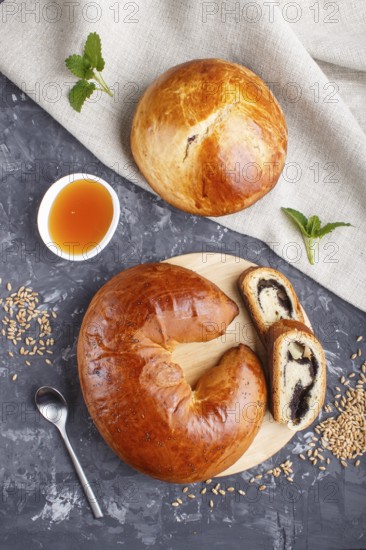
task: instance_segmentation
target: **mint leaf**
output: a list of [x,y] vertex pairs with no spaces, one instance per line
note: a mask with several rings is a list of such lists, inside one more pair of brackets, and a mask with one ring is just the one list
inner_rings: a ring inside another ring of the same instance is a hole
[[86,99],[90,97],[96,88],[95,84],[86,80],[79,80],[72,88],[69,93],[69,100],[72,107],[78,112],[80,112],[83,105]]
[[311,237],[316,238],[321,225],[321,222],[318,216],[311,216],[308,220],[306,227],[306,230],[309,237]]
[[297,226],[299,228],[303,235],[307,236],[307,226],[308,220],[303,214],[296,210],[291,208],[286,208],[282,207],[282,209],[290,218]]
[[292,208],[286,208],[282,207],[282,209],[296,225],[300,230],[302,234],[309,262],[313,265],[315,263],[314,254],[314,247],[322,237],[336,228],[342,226],[351,226],[350,223],[339,222],[329,223],[322,228],[321,227],[321,222],[318,216],[314,215],[307,219],[306,216]]
[[319,230],[316,236],[319,238],[321,238],[327,234],[333,231],[335,228],[343,226],[352,226],[352,224],[343,222],[336,222],[332,223],[327,224]]
[[[83,56],[75,54],[68,57],[65,61],[67,68],[76,76],[81,78],[69,92],[69,100],[72,107],[79,113],[86,98],[91,96],[94,90],[99,90],[113,97],[113,93],[106,83],[100,71],[104,69],[105,63],[101,51],[101,40],[98,34],[94,32],[89,34],[85,43]],[[94,82],[87,82],[93,79],[99,86],[98,88]]]
[[102,56],[101,45],[101,40],[98,34],[94,32],[89,34],[86,41],[84,48],[84,57],[90,64],[94,68],[98,71],[103,71],[105,64],[104,60]]
[[68,57],[65,61],[67,68],[76,76],[83,79],[89,79],[93,77],[93,71],[90,66],[90,63],[84,57],[75,54]]

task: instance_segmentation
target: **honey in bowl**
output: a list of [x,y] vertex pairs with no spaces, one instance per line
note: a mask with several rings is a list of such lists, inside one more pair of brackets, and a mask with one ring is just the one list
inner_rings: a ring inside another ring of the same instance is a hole
[[92,180],[80,179],[65,186],[59,193],[55,199],[50,210],[48,225],[49,233],[53,242],[64,252],[79,255],[84,254],[99,244],[105,236],[111,224],[113,216],[113,202],[109,191],[102,184]]

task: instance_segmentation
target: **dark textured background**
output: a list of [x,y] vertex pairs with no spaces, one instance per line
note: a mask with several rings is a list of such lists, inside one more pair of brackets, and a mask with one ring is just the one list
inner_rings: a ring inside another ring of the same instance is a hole
[[[304,434],[299,434],[277,455],[254,471],[233,476],[222,481],[248,491],[245,497],[220,497],[214,510],[209,512],[206,496],[174,509],[169,504],[181,491],[180,487],[153,480],[137,473],[119,461],[104,443],[91,422],[82,399],[77,374],[75,349],[78,330],[85,309],[96,290],[115,273],[131,265],[200,250],[207,244],[217,251],[234,251],[254,262],[279,268],[291,279],[326,350],[328,365],[328,400],[333,396],[337,377],[359,367],[361,361],[350,362],[356,336],[365,333],[366,315],[341,300],[272,254],[265,244],[227,230],[211,221],[184,214],[124,180],[103,166],[81,145],[40,108],[2,76],[0,82],[0,151],[1,193],[0,198],[1,296],[6,294],[4,283],[10,280],[15,288],[26,283],[41,293],[43,301],[61,312],[54,324],[57,340],[54,366],[47,366],[41,358],[34,360],[31,367],[25,367],[19,357],[9,358],[7,342],[3,342],[0,352],[0,465],[1,501],[0,550],[72,549],[107,550],[122,547],[133,550],[147,547],[170,549],[203,548],[348,550],[366,548],[365,462],[357,469],[352,466],[344,470],[334,460],[324,474],[295,457],[304,447]],[[39,238],[36,227],[37,208],[44,193],[51,183],[61,175],[82,170],[99,175],[112,183],[121,200],[121,218],[117,232],[108,248],[91,262],[69,263],[47,253]],[[99,496],[105,515],[103,520],[94,520],[82,494],[70,462],[56,429],[34,413],[33,398],[35,388],[45,384],[55,385],[64,393],[71,406],[69,435],[90,480]],[[294,461],[294,486],[279,481],[261,494],[247,483],[251,476],[287,459]],[[19,375],[16,383],[10,379],[15,372]],[[198,486],[191,489],[198,493]]]

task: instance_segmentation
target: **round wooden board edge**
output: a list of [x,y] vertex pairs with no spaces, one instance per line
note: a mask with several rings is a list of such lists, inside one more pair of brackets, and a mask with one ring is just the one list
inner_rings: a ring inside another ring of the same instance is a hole
[[[268,410],[267,409],[266,414],[270,415],[274,426],[276,426],[282,430],[286,430],[288,436],[287,440],[284,440],[282,447],[276,447],[268,452],[263,453],[263,456],[248,462],[250,463],[244,467],[237,465],[253,446],[260,432],[260,430],[249,448],[237,461],[224,471],[214,477],[223,477],[243,472],[260,465],[260,464],[269,459],[282,449],[286,444],[290,442],[296,433],[296,431],[291,430],[283,425],[276,423]],[[200,256],[201,261],[204,253],[207,259],[204,265],[211,263],[215,257],[220,257],[222,262],[223,253],[199,252],[193,252],[176,256],[162,260],[162,263],[168,263],[180,265],[180,261],[195,263]],[[224,253],[225,261],[229,263],[233,261],[239,264],[242,261],[252,266],[256,266],[258,265],[239,256],[235,256]],[[302,307],[306,323],[310,328],[312,328],[308,317],[304,309]],[[245,308],[244,304],[242,301],[239,307]],[[191,269],[201,275],[201,273],[189,267],[186,269]],[[261,431],[263,428],[263,424],[260,429]],[[206,275],[202,275],[209,279]]]

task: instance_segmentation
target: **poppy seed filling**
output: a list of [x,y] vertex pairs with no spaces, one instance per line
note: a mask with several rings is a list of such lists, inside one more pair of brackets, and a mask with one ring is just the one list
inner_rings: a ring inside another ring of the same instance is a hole
[[[274,279],[261,279],[258,283],[258,302],[263,312],[266,313],[266,301],[271,301],[273,306],[283,311],[276,311],[276,314],[281,318],[285,317],[281,313],[285,314],[286,318],[292,318],[293,312],[293,306],[284,286],[279,283]],[[265,301],[264,296],[268,299]],[[277,304],[273,303],[274,300]]]
[[296,347],[297,346],[304,349],[304,354],[302,357],[294,358],[289,349],[288,354],[288,362],[297,363],[301,369],[305,367],[308,371],[308,375],[311,381],[307,384],[302,383],[301,379],[296,383],[293,391],[291,400],[289,404],[290,416],[294,424],[298,424],[307,413],[309,410],[309,398],[314,385],[319,366],[318,362],[311,350],[299,342],[295,342]]

